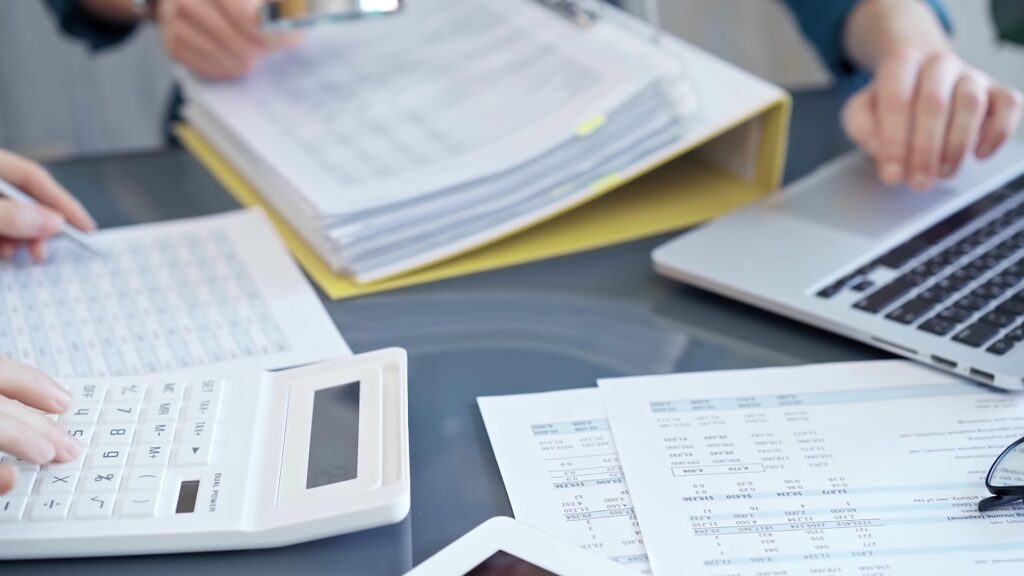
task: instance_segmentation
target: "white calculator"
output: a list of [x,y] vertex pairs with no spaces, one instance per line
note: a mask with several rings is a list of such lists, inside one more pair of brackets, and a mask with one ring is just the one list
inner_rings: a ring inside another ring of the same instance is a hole
[[16,559],[173,553],[281,546],[394,523],[406,517],[410,504],[406,353],[400,349],[389,349],[306,367],[273,373],[228,373],[197,369],[172,377],[68,381],[75,404],[59,421],[88,448],[77,461],[41,467],[12,460],[21,470],[14,492],[0,497],[0,559]]

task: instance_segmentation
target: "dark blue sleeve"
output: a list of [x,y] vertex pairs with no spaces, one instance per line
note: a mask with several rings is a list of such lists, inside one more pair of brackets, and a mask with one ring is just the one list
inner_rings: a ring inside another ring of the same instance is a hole
[[134,25],[107,22],[96,18],[83,8],[79,0],[44,0],[46,4],[54,14],[60,27],[64,33],[84,41],[94,50],[100,50],[118,44],[129,36],[134,29]]
[[[842,78],[857,73],[845,54],[843,44],[843,30],[847,18],[860,0],[782,0],[794,13],[804,34],[816,49],[824,62],[835,76]],[[952,31],[951,22],[941,0],[926,0],[932,5],[947,31]]]

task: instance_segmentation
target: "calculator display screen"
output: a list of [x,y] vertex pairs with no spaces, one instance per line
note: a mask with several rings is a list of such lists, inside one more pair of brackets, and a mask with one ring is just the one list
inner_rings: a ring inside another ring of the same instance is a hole
[[306,485],[307,490],[356,479],[358,472],[360,382],[353,382],[318,390],[314,394]]
[[551,572],[503,551],[499,551],[468,572],[465,576],[559,576]]

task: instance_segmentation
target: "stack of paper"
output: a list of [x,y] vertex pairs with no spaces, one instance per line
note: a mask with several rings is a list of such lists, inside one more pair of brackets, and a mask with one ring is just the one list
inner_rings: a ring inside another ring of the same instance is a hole
[[891,576],[978,574],[1016,576],[1024,560],[1024,506],[1019,504],[981,515],[976,504],[989,495],[984,482],[988,468],[1005,447],[1024,434],[1024,401],[902,360],[727,372],[713,372],[601,380],[599,388],[508,397],[480,398],[480,406],[517,519],[642,572],[663,575],[724,576],[862,574]]
[[397,275],[478,247],[559,213],[605,191],[623,171],[649,163],[683,136],[684,118],[696,104],[683,64],[658,50],[645,35],[599,19],[593,27],[583,29],[534,1],[420,0],[399,16],[313,30],[300,49],[274,57],[248,78],[236,84],[214,84],[186,78],[187,119],[256,185],[265,197],[335,271],[369,282]]

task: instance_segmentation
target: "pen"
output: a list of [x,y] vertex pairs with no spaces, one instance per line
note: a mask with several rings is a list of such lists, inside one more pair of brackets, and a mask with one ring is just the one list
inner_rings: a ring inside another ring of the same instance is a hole
[[[101,251],[89,238],[86,234],[76,229],[65,221],[62,226],[60,233],[95,255],[101,255]],[[12,185],[0,177],[0,196],[4,196],[14,201],[34,205],[39,204],[36,200]]]

